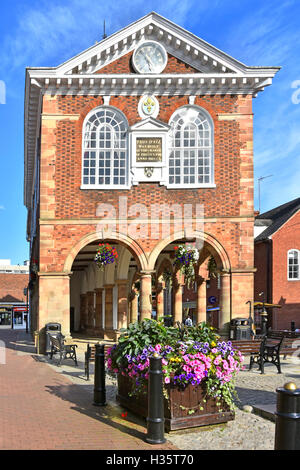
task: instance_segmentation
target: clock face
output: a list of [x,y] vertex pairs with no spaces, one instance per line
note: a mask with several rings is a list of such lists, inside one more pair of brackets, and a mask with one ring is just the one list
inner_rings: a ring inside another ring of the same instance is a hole
[[163,71],[167,63],[167,54],[163,46],[156,42],[152,41],[148,41],[141,44],[135,51],[133,57],[133,65],[135,69],[138,73],[148,74],[149,73],[159,73]]

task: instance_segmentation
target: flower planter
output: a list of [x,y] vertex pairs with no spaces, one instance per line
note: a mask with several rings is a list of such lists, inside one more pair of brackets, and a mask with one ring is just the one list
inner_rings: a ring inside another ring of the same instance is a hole
[[[169,399],[164,398],[164,406],[165,428],[167,432],[180,429],[224,423],[234,419],[234,414],[225,403],[222,407],[223,411],[219,411],[215,399],[210,397],[205,396],[205,385],[201,382],[198,386],[189,384],[184,390],[173,384],[169,384],[165,386]],[[131,389],[132,381],[129,377],[118,374],[118,390],[117,399],[120,405],[146,418],[148,415],[148,399],[147,394],[141,394],[138,396],[128,396]],[[206,402],[202,401],[206,398]]]

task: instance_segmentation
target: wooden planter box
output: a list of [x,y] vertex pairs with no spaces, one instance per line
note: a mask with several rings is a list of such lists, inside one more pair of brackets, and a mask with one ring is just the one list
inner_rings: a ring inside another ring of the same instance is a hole
[[[183,390],[172,384],[168,384],[167,389],[169,400],[164,397],[164,406],[165,428],[167,432],[174,430],[223,423],[227,422],[234,419],[234,414],[226,404],[221,408],[225,411],[220,412],[216,404],[216,400],[209,397],[206,398],[207,402],[203,402],[205,395],[205,386],[201,384],[194,386],[190,384]],[[127,376],[118,375],[118,390],[117,399],[120,405],[145,418],[148,416],[148,399],[147,394],[142,394],[138,396],[130,397],[129,394],[132,382]],[[195,412],[189,415],[189,410],[193,410]],[[203,411],[198,408],[203,406]]]

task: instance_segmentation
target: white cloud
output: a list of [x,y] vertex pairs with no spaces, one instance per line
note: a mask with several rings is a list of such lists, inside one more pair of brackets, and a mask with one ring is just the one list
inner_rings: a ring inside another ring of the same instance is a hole
[[[118,0],[110,3],[94,0],[66,0],[62,5],[55,1],[50,2],[41,1],[38,8],[30,8],[20,13],[15,30],[11,31],[9,35],[5,37],[0,45],[0,59],[3,67],[10,71],[19,67],[32,66],[41,66],[58,65],[63,61],[68,59],[102,39],[104,19],[106,22],[106,33],[110,35],[150,12],[154,11],[183,26],[187,18],[193,10],[193,1],[185,0],[179,3],[175,0],[168,0],[163,3],[157,0],[146,3],[141,0],[133,0],[127,3]],[[207,3],[205,0],[202,7]]]

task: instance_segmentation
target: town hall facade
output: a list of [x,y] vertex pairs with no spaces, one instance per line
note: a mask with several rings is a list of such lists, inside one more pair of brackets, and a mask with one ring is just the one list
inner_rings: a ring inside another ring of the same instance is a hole
[[[121,328],[138,319],[171,315],[173,323],[182,321],[183,307],[182,302],[185,280],[180,270],[174,267],[174,249],[180,245],[198,247],[200,256],[197,263],[194,290],[196,298],[196,322],[206,321],[208,264],[213,257],[220,283],[220,290],[218,326],[221,332],[227,331],[230,319],[249,315],[247,301],[253,301],[254,254],[253,232],[254,218],[253,195],[253,127],[252,99],[271,82],[279,67],[248,67],[156,13],[151,13],[55,68],[27,68],[26,73],[25,106],[25,175],[24,198],[28,213],[27,236],[30,243],[31,257],[30,304],[32,329],[42,332],[48,322],[59,322],[65,335],[70,336],[73,331],[85,331],[103,338],[116,339]],[[99,244],[106,243],[115,248],[118,255],[117,261],[100,270],[94,261]]]

